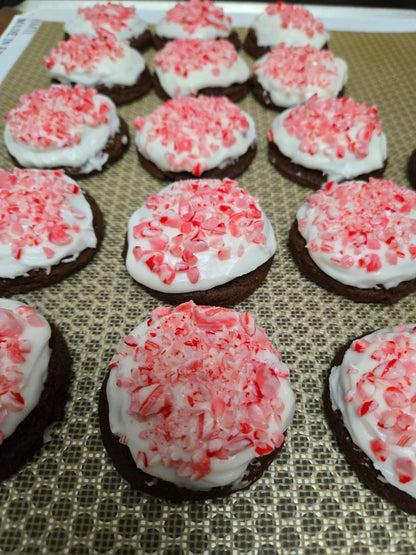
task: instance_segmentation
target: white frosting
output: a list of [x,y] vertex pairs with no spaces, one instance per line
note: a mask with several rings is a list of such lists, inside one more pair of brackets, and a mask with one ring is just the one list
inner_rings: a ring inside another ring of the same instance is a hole
[[[148,466],[143,470],[148,474],[190,489],[204,490],[233,483],[237,487],[249,463],[258,456],[252,446],[245,448],[225,459],[221,459],[214,456],[210,457],[211,471],[198,480],[178,475],[178,466],[167,467],[163,461],[165,446],[159,443],[157,452],[150,450],[150,439],[143,439],[138,436],[148,429],[148,419],[144,417],[133,416],[129,410],[131,399],[129,392],[118,384],[118,380],[130,378],[132,368],[137,368],[137,360],[131,352],[120,357],[117,366],[111,370],[107,386],[107,396],[109,407],[109,419],[111,431],[122,439],[122,443],[127,445],[135,462],[139,452],[147,453]],[[270,417],[268,432],[273,434],[285,431],[293,418],[295,401],[289,378],[280,377],[279,398],[283,400],[284,406],[277,421]],[[173,398],[173,414],[181,414],[183,403],[192,393],[192,386],[180,379],[172,388]],[[138,338],[138,345],[143,346],[149,334],[156,328],[143,321],[128,337]],[[276,354],[260,348],[253,357],[276,367],[285,367]],[[168,357],[173,376],[179,367],[185,363],[181,351],[162,355]],[[181,427],[186,435],[192,436],[197,433],[194,417],[184,421],[179,415]],[[194,453],[183,449],[178,443],[173,449],[177,459],[189,462]],[[209,398],[202,409],[205,414],[205,422],[210,422],[211,402]],[[213,348],[213,364],[216,364],[215,355]],[[202,443],[211,440],[208,436]],[[217,334],[221,338],[221,331]],[[152,415],[148,418],[152,421]]]
[[[416,477],[408,481],[399,479],[396,469],[397,461],[401,459],[406,469],[410,459],[410,467],[414,469],[416,458],[416,447],[414,421],[416,416],[413,403],[399,402],[402,396],[399,392],[397,399],[389,396],[396,390],[403,392],[403,396],[410,400],[416,393],[415,371],[405,371],[405,367],[416,365],[416,333],[409,333],[416,325],[408,325],[378,331],[364,337],[370,344],[364,351],[354,350],[353,346],[348,349],[340,366],[334,367],[331,372],[329,383],[333,409],[341,411],[344,424],[354,442],[372,461],[375,468],[380,471],[387,482],[416,498]],[[388,354],[389,348],[383,355],[381,346],[384,341],[394,341],[400,338],[396,354]],[[397,352],[402,351],[405,344],[408,351],[402,358],[397,359]],[[386,365],[390,361],[393,365],[391,371],[384,372]],[[379,439],[380,445],[372,449],[371,442]],[[382,448],[383,442],[387,445],[387,452]],[[385,376],[373,379],[373,374]],[[383,457],[377,456],[378,450]],[[409,439],[405,436],[408,430]],[[366,413],[360,417],[361,412]],[[386,457],[385,461],[380,459]]]
[[[178,23],[172,22],[168,22],[165,18],[156,24],[155,28],[155,32],[159,37],[168,39],[170,40],[178,38],[192,38],[207,39],[224,38],[228,37],[231,31],[231,26],[227,30],[219,28],[215,26],[205,26],[196,28],[194,32],[190,32]],[[225,20],[221,22],[225,25]]]
[[[66,210],[62,211],[61,216],[69,227],[75,225],[81,230],[77,233],[69,232],[73,241],[64,245],[58,245],[45,238],[45,241],[38,245],[25,245],[19,258],[13,256],[11,243],[4,243],[0,241],[0,278],[13,278],[27,274],[30,270],[43,268],[47,272],[53,266],[67,259],[75,260],[85,248],[96,248],[97,240],[93,227],[93,216],[90,206],[79,188],[77,194],[67,194],[68,200],[73,211]],[[30,228],[36,228],[36,224],[29,218],[25,218],[23,214],[19,221],[23,228],[22,234]],[[62,178],[68,182],[76,185],[74,181],[63,174]],[[44,249],[48,248],[48,256]],[[53,250],[53,256],[49,255]]]
[[[261,217],[264,222],[263,232],[266,237],[266,244],[257,244],[247,240],[244,236],[234,237],[228,230],[226,234],[221,236],[222,241],[231,251],[231,257],[222,261],[218,256],[218,249],[211,247],[205,251],[196,253],[198,260],[199,280],[195,283],[191,283],[185,271],[177,272],[172,283],[168,284],[163,283],[157,273],[151,271],[143,259],[137,261],[133,253],[133,249],[139,246],[144,250],[153,249],[148,237],[134,238],[134,226],[143,221],[151,221],[153,211],[144,204],[130,216],[128,227],[128,250],[126,260],[126,267],[131,276],[138,282],[154,290],[170,293],[183,293],[193,291],[206,290],[230,281],[254,270],[272,257],[276,249],[276,240],[272,226],[265,213],[261,211]],[[174,245],[173,239],[181,232],[175,227],[163,226],[163,232],[168,239],[169,244]],[[182,259],[165,250],[164,252],[165,262],[173,268]],[[178,183],[174,183],[160,190],[159,195],[169,192]],[[244,254],[239,257],[237,253],[240,247],[244,246]],[[215,218],[215,206],[207,209]],[[189,198],[189,194],[183,193],[183,198]],[[219,183],[213,180],[203,181],[206,182]],[[179,202],[175,207],[180,212]],[[212,235],[208,234],[208,237],[215,237],[215,231]],[[194,195],[193,202],[197,201]]]
[[[409,249],[409,245],[416,244],[416,232],[409,236],[408,231],[404,231],[405,241],[399,236],[401,231],[401,224],[405,225],[405,220],[413,221],[413,229],[416,229],[416,208],[412,209],[409,214],[399,214],[399,223],[389,223],[390,230],[386,236],[386,240],[392,233],[398,242],[398,246],[392,251],[388,242],[379,239],[377,249],[361,245],[359,251],[352,241],[346,242],[340,231],[339,222],[344,221],[338,214],[337,202],[329,202],[323,212],[320,206],[306,202],[301,206],[297,213],[298,222],[302,221],[299,231],[305,240],[307,245],[309,255],[318,267],[329,276],[344,284],[360,288],[377,288],[382,285],[387,289],[395,287],[400,283],[416,278],[416,259]],[[374,209],[371,216],[374,224],[370,219],[364,224],[356,229],[365,235],[368,230],[374,230],[377,226],[376,221],[392,217],[387,208],[380,210]],[[349,182],[337,186],[345,189],[345,199],[350,197],[346,204],[342,204],[342,210],[348,210],[352,214],[360,212],[360,208],[354,200],[354,193],[348,194]],[[368,271],[366,265],[360,266],[359,259],[376,254],[380,261],[380,268],[374,271]],[[391,252],[400,251],[400,255],[394,258],[394,262],[389,262]],[[328,241],[322,240],[320,235],[325,226],[327,233]],[[310,248],[313,243],[319,245],[328,244],[328,248]],[[339,262],[342,258],[351,260],[351,266]],[[345,224],[345,234],[355,226]],[[368,198],[368,207],[373,206],[372,201]],[[333,211],[333,218],[325,216]],[[335,223],[335,228],[331,229],[331,222]],[[379,236],[383,234],[381,229]]]
[[287,45],[302,46],[309,44],[317,48],[322,48],[329,39],[329,33],[325,31],[321,33],[316,32],[310,37],[300,29],[297,29],[290,26],[283,28],[280,14],[269,15],[265,11],[257,16],[250,26],[256,33],[258,46],[272,48],[281,42],[285,42]]
[[36,168],[50,168],[61,167],[82,168],[83,173],[88,173],[96,169],[100,171],[109,157],[103,150],[108,142],[118,131],[120,127],[120,121],[114,103],[107,97],[98,94],[94,97],[94,101],[98,106],[105,98],[105,102],[111,106],[108,116],[108,123],[100,125],[94,128],[84,126],[80,143],[62,148],[54,146],[44,148],[17,140],[11,134],[9,125],[5,124],[4,141],[9,152],[23,167]]
[[[134,17],[126,21],[126,26],[119,30],[116,30],[107,24],[102,26],[107,30],[111,32],[116,36],[118,40],[127,40],[138,37],[148,29],[147,23],[141,19],[136,10]],[[64,22],[64,30],[68,35],[79,34],[84,34],[88,36],[96,36],[97,34],[91,21],[86,19],[84,15],[77,12],[72,18]]]
[[[253,71],[263,89],[269,93],[272,101],[276,106],[283,107],[291,107],[302,103],[315,94],[322,98],[332,98],[337,96],[347,81],[348,77],[348,67],[346,61],[336,57],[334,64],[327,61],[323,62],[329,71],[325,76],[325,80],[328,81],[327,86],[321,86],[320,83],[308,81],[307,70],[305,67],[305,86],[301,88],[284,84],[279,79],[274,77],[265,71],[265,67],[254,68]],[[270,52],[261,57],[255,64],[262,64],[270,54]]]
[[[321,142],[318,151],[312,155],[305,151],[302,152],[299,148],[301,141],[296,136],[289,134],[283,123],[292,108],[288,108],[276,117],[272,123],[273,140],[281,152],[293,162],[307,168],[320,170],[326,177],[328,181],[340,181],[344,179],[350,179],[360,175],[369,173],[374,170],[382,167],[387,157],[387,140],[384,133],[379,134],[373,133],[369,146],[368,156],[359,159],[354,153],[348,150],[342,158],[334,156],[329,157],[325,152],[327,144]],[[359,131],[362,130],[362,126],[354,126],[349,131],[350,141],[354,141]]]
[[25,401],[21,411],[9,411],[5,419],[0,422],[0,431],[4,438],[9,437],[32,410],[38,404],[45,380],[46,380],[51,349],[49,347],[49,341],[51,334],[51,329],[44,317],[37,313],[37,317],[44,322],[45,326],[29,326],[23,317],[16,315],[16,308],[20,306],[27,306],[20,302],[9,299],[2,298],[0,301],[0,308],[13,311],[24,327],[24,331],[19,339],[30,341],[31,352],[24,354],[25,361],[21,364],[12,362],[7,356],[4,351],[0,347],[0,375],[1,377],[7,367],[13,366],[24,375],[24,384],[20,393]]
[[114,60],[107,58],[100,61],[93,70],[89,71],[81,66],[73,71],[67,71],[63,64],[59,61],[48,71],[51,78],[67,84],[78,83],[87,86],[103,85],[109,88],[115,85],[128,86],[135,84],[139,76],[145,70],[145,63],[143,58],[138,51],[123,43],[123,56]]
[[[183,77],[174,71],[164,71],[159,67],[155,65],[155,72],[158,77],[162,87],[170,97],[184,96],[188,96],[206,87],[227,87],[234,83],[243,83],[247,81],[250,75],[250,70],[244,59],[239,56],[236,61],[231,67],[219,66],[216,64],[208,64],[201,70],[190,71],[187,77]],[[219,67],[218,73],[212,71],[215,67]]]

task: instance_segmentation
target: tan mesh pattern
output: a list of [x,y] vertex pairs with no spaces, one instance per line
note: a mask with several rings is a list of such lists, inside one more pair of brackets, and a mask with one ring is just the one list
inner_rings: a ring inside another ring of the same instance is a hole
[[[336,348],[350,338],[375,328],[416,320],[416,294],[391,307],[358,304],[328,293],[300,276],[287,248],[287,234],[297,209],[310,191],[284,180],[266,160],[266,132],[275,114],[265,109],[250,97],[240,103],[256,120],[260,149],[251,167],[238,181],[260,198],[274,225],[278,241],[277,257],[266,281],[253,296],[236,308],[253,312],[261,325],[266,327],[290,368],[297,399],[297,410],[282,453],[263,478],[248,491],[203,504],[189,503],[177,506],[133,492],[117,475],[102,448],[97,419],[97,395],[110,358],[121,340],[157,304],[129,279],[120,257],[128,216],[147,196],[163,186],[139,167],[133,144],[122,161],[96,177],[82,181],[82,185],[96,198],[106,217],[106,234],[101,250],[89,266],[59,285],[18,296],[21,300],[38,307],[45,316],[57,323],[67,338],[74,361],[71,394],[64,422],[53,429],[51,442],[13,478],[0,485],[0,553],[116,553],[120,554],[149,553],[183,554],[188,553],[334,554],[411,553],[416,531],[416,518],[403,514],[362,487],[339,452],[323,417],[321,397],[323,380]],[[344,92],[360,101],[377,104],[389,142],[390,157],[386,176],[406,186],[406,162],[416,143],[416,71],[416,35],[406,34],[389,35],[333,32],[330,43],[333,52],[349,61],[350,79]],[[0,114],[5,114],[18,100],[19,95],[50,84],[40,60],[63,35],[61,24],[45,23],[0,89]],[[145,98],[119,110],[133,131],[133,117],[150,113],[160,102],[153,92]],[[0,166],[12,170],[12,164],[4,147],[0,150]],[[146,56],[150,63],[155,53],[150,50]]]

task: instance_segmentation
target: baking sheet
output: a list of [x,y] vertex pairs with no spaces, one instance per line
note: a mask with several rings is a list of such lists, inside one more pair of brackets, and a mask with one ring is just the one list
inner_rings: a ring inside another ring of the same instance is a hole
[[[154,553],[178,555],[192,553],[327,554],[412,553],[416,527],[416,518],[397,510],[365,489],[344,461],[321,412],[323,381],[336,348],[347,340],[375,328],[415,321],[416,295],[405,298],[392,307],[359,304],[328,293],[300,275],[288,251],[287,235],[297,209],[311,191],[288,182],[267,161],[267,132],[275,113],[263,108],[250,96],[239,104],[255,118],[260,143],[255,161],[237,181],[260,199],[273,224],[279,244],[271,273],[255,294],[235,308],[255,313],[259,325],[264,326],[289,366],[298,407],[279,458],[251,489],[214,501],[176,505],[135,492],[117,475],[101,445],[97,412],[98,393],[109,361],[123,338],[158,304],[130,279],[120,258],[128,217],[146,198],[164,185],[140,168],[133,144],[120,162],[100,175],[82,181],[82,185],[98,201],[106,218],[106,233],[101,250],[84,270],[58,285],[13,297],[35,306],[59,326],[67,339],[74,361],[70,396],[64,421],[52,430],[50,442],[13,478],[0,484],[0,553],[84,554],[91,553]],[[416,56],[416,34],[332,32],[330,49],[348,61],[350,78],[344,93],[377,106],[389,141],[389,162],[385,177],[407,186],[406,166],[409,155],[416,146],[416,74],[413,69]],[[64,36],[61,23],[44,23],[0,87],[0,114],[6,114],[23,94],[50,84],[40,60]],[[150,113],[160,102],[153,92],[141,100],[118,109],[133,133],[133,117]],[[11,170],[13,166],[1,140],[0,167]],[[145,56],[151,66],[154,53],[151,49]],[[4,126],[0,121],[0,138]]]

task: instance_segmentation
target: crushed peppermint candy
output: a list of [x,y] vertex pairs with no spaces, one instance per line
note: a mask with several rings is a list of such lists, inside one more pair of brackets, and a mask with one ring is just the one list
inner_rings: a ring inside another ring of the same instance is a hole
[[77,223],[68,223],[65,215],[69,214],[78,221],[84,219],[85,215],[71,206],[69,199],[82,193],[78,186],[73,182],[68,182],[64,177],[63,170],[23,170],[15,168],[12,174],[0,168],[0,244],[9,245],[12,257],[18,260],[31,248],[41,246],[48,259],[53,257],[58,247],[73,242],[74,236],[80,232],[80,228]]
[[4,118],[9,127],[11,135],[16,140],[31,144],[39,148],[57,147],[64,148],[81,143],[82,132],[85,127],[95,128],[108,122],[108,116],[111,106],[105,96],[98,96],[96,90],[78,85],[72,88],[64,84],[56,84],[47,89],[36,89],[32,93],[21,96],[20,101]]
[[207,163],[197,159],[203,157],[207,158],[222,147],[227,149],[233,145],[241,135],[245,135],[249,131],[250,123],[239,107],[226,97],[210,97],[201,95],[197,97],[181,97],[169,100],[160,105],[153,113],[146,117],[138,116],[133,123],[140,134],[144,127],[148,127],[146,143],[160,142],[164,147],[171,146],[173,151],[166,153],[166,159],[173,171],[183,169],[198,177],[207,169]]
[[284,442],[282,416],[286,401],[281,394],[282,382],[289,379],[289,369],[281,360],[280,354],[272,345],[264,329],[258,328],[253,315],[219,307],[197,306],[191,301],[174,308],[162,307],[154,309],[145,329],[144,335],[127,335],[122,351],[114,356],[110,364],[111,371],[118,371],[116,385],[130,394],[128,414],[142,424],[139,439],[149,444],[149,449],[138,451],[136,465],[145,471],[149,466],[161,460],[166,467],[176,467],[176,475],[198,480],[210,473],[213,458],[227,459],[249,448],[253,449],[254,456],[260,456],[272,451]]
[[186,78],[191,72],[200,71],[209,66],[212,74],[217,75],[225,68],[230,68],[239,58],[234,46],[229,41],[220,39],[175,39],[167,43],[164,48],[157,52],[155,59],[155,65],[165,72],[173,72],[182,77]]
[[291,109],[284,121],[283,125],[288,134],[294,136],[300,141],[299,150],[312,155],[322,151],[329,159],[344,158],[347,152],[354,154],[357,159],[365,158],[368,154],[370,143],[373,135],[382,135],[382,122],[376,119],[377,110],[375,106],[370,107],[365,103],[359,104],[350,97],[326,99],[320,98],[315,94],[302,105],[298,105]]
[[229,179],[219,180],[200,180],[179,181],[172,184],[168,191],[153,195],[146,200],[146,207],[152,211],[150,215],[142,218],[133,228],[133,255],[136,261],[141,261],[166,284],[172,283],[178,273],[183,272],[191,283],[197,283],[199,278],[199,254],[209,250],[215,252],[219,260],[228,260],[231,255],[231,251],[226,240],[228,234],[240,241],[236,250],[237,257],[242,257],[245,251],[244,242],[262,245],[266,245],[266,237],[263,232],[264,220],[257,198],[250,195],[248,191],[240,188],[236,182]]
[[309,45],[305,46],[289,46],[284,43],[280,43],[252,67],[254,72],[262,71],[273,79],[278,81],[286,87],[294,88],[304,90],[308,87],[313,86],[324,89],[328,87],[338,74],[338,70],[334,55],[328,50],[321,50]]
[[281,27],[284,29],[291,28],[299,30],[305,33],[309,38],[313,37],[315,33],[320,34],[324,33],[324,26],[321,20],[314,17],[310,11],[303,7],[287,4],[284,2],[278,1],[277,3],[266,5],[266,11],[267,15],[272,16],[278,15],[281,19]]
[[124,55],[123,45],[116,39],[115,35],[105,30],[100,30],[99,36],[89,37],[85,35],[71,35],[69,39],[65,41],[59,41],[57,49],[53,49],[50,56],[46,56],[42,58],[43,63],[48,70],[53,69],[57,64],[61,64],[66,71],[70,72],[81,69],[90,72],[97,68],[98,64],[103,60],[107,59],[114,61],[121,59]]
[[218,6],[211,0],[190,0],[184,3],[179,2],[172,8],[168,10],[166,17],[167,22],[171,23],[175,23],[179,25],[189,34],[194,34],[198,29],[206,27],[213,27],[222,31],[228,32],[231,28],[231,17],[225,15],[223,9]]
[[[363,373],[348,394],[347,403],[353,403],[357,408],[357,416],[368,421],[377,434],[370,442],[370,449],[376,459],[382,462],[393,459],[392,464],[398,483],[405,484],[416,478],[415,448],[416,444],[416,327],[401,325],[374,334],[372,338],[368,337],[352,342],[352,350],[371,358],[372,366],[367,372]],[[409,450],[414,452],[409,459]]]
[[[416,193],[404,186],[400,187],[392,181],[370,178],[369,182],[346,182],[341,184],[330,182],[322,189],[307,198],[308,210],[313,211],[314,227],[317,231],[316,236],[308,242],[307,248],[316,251],[321,251],[331,256],[331,260],[345,269],[354,268],[364,269],[368,272],[376,272],[386,265],[395,265],[405,257],[416,260]],[[308,216],[298,220],[298,227],[301,234],[308,224]]]
[[134,19],[136,11],[135,6],[127,6],[120,3],[115,3],[109,2],[105,4],[96,4],[92,6],[82,8],[78,8],[77,13],[82,16],[88,21],[90,21],[97,33],[104,28],[117,32],[125,28],[132,29],[128,21]]

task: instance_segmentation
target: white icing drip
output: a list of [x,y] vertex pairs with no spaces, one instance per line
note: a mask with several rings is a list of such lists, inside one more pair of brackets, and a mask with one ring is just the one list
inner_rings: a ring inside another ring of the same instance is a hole
[[[221,29],[215,26],[207,26],[196,28],[193,33],[188,32],[184,27],[177,23],[171,22],[167,22],[165,18],[155,25],[155,30],[156,34],[163,39],[164,38],[171,40],[178,38],[195,38],[204,39],[227,38],[231,31],[231,25],[228,30]],[[222,21],[222,24],[226,25],[226,21]]]

